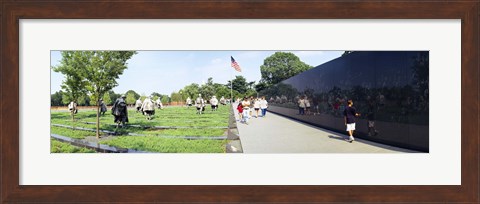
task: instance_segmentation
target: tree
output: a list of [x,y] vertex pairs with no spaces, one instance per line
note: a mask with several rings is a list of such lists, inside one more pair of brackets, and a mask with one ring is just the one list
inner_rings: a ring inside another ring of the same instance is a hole
[[164,105],[168,104],[171,100],[169,96],[167,95],[161,95],[160,98],[161,101],[163,105]]
[[255,89],[257,92],[261,92],[263,90],[267,88],[267,84],[265,82],[261,81],[255,85]]
[[110,94],[111,93],[107,92],[103,95],[103,101],[105,105],[111,105],[113,101],[111,98]]
[[186,86],[182,89],[184,95],[186,95],[186,96],[191,98],[192,99],[198,98],[197,97],[199,92],[200,86],[198,84],[194,83],[191,84]]
[[182,102],[183,100],[182,95],[178,92],[172,92],[170,99],[171,97],[171,101],[178,102]]
[[[86,94],[86,86],[87,82],[83,76],[81,71],[84,67],[81,56],[72,52],[65,51],[61,52],[62,58],[59,65],[51,68],[56,72],[62,73],[66,77],[62,82],[61,87],[63,91],[62,100],[66,105],[72,101],[79,103],[78,102],[78,98]],[[73,111],[71,115],[73,121],[75,120]]]
[[118,85],[117,80],[119,77],[127,67],[127,61],[137,52],[131,51],[64,51],[61,56],[70,56],[68,63],[77,65],[77,69],[75,70],[80,78],[84,86],[84,90],[88,92],[90,96],[93,100],[97,107],[97,111],[96,136],[99,137],[99,124],[100,98],[104,96],[105,93],[111,90]]
[[201,93],[203,98],[207,100],[209,100],[214,94],[215,96],[215,90],[212,77],[209,77],[207,83],[203,84],[200,88],[200,93]]
[[226,85],[222,84],[217,83],[213,84],[213,86],[215,90],[215,96],[216,94],[217,98],[221,98],[222,96],[226,98],[230,98],[231,92],[230,94],[230,90]]
[[[235,76],[235,80],[234,78],[232,85],[233,85],[233,90],[235,90],[239,92],[241,94],[245,94],[248,89],[248,84],[246,80],[243,76]],[[230,79],[226,85],[228,88],[229,90],[231,86],[231,82]]]
[[63,95],[63,93],[60,89],[60,91],[58,91],[53,94],[51,94],[51,106],[59,106],[63,105],[62,99]]
[[313,67],[301,61],[297,56],[292,53],[288,52],[287,53],[283,52],[277,52],[270,56],[265,59],[263,65],[260,66],[261,74],[261,82],[265,83],[269,87],[298,74]]
[[[140,94],[139,94],[133,90],[129,90],[125,93],[127,98],[126,99],[126,103],[131,105],[135,103],[138,98],[140,98]],[[130,94],[130,99],[129,97]]]
[[115,92],[111,90],[109,91],[108,91],[111,101],[110,105],[112,105],[116,100],[117,99],[121,97],[121,94],[115,93]]

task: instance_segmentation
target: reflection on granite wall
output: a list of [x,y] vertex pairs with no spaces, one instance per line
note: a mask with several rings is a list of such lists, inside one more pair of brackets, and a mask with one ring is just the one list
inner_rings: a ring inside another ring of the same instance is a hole
[[[429,151],[429,132],[428,128],[429,120],[429,51],[357,51],[318,66],[281,82],[270,88],[261,92],[269,101],[269,111],[274,112],[331,130],[346,133],[343,118],[343,112],[347,100],[352,99],[357,110],[361,115],[356,124],[356,137],[396,146],[427,152]],[[301,116],[298,106],[298,99],[305,97],[309,102],[310,106]],[[368,124],[370,120],[370,128]]]

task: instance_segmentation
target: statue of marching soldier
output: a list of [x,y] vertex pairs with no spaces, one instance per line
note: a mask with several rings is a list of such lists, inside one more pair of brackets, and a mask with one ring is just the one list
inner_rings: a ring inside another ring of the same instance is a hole
[[116,100],[112,107],[112,115],[114,115],[114,121],[117,125],[117,129],[121,123],[123,125],[120,127],[125,127],[125,123],[128,123],[128,117],[127,104],[125,100],[127,96],[123,95],[121,97]]

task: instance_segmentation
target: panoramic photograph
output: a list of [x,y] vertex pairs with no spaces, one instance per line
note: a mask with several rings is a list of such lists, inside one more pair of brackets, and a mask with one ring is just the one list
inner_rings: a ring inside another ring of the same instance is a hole
[[207,51],[52,50],[50,54],[51,70],[50,153],[429,153],[429,51],[301,51],[297,50]]

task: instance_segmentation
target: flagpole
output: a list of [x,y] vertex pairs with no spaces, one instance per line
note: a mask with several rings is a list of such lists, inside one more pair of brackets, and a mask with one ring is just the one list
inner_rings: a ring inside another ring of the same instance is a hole
[[233,101],[233,73],[232,75],[233,70],[231,70],[231,95],[230,100],[231,102],[229,103],[233,103],[234,99]]

